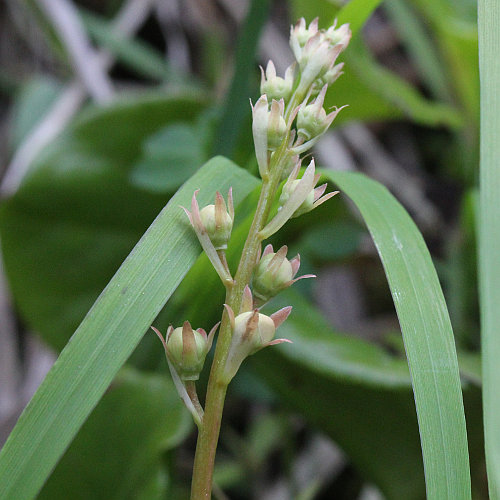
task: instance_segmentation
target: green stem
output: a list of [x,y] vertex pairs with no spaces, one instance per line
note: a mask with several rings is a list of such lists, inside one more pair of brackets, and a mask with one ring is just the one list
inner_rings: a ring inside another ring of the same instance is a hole
[[199,427],[203,419],[204,411],[199,401],[196,389],[195,381],[185,381],[184,384],[188,395],[193,404],[194,408],[195,408],[198,415],[200,424],[196,422]]
[[[214,358],[208,383],[203,421],[198,436],[192,479],[191,500],[211,499],[213,470],[227,386],[222,377],[230,346],[232,333],[228,315],[224,311],[219,332]],[[261,242],[258,234],[265,225],[280,181],[286,155],[289,137],[288,133],[282,144],[275,154],[269,166],[269,177],[263,179],[262,188],[253,221],[246,240],[232,287],[226,289],[226,304],[230,306],[236,315],[239,313],[244,289],[250,283]],[[296,92],[288,107],[284,116],[288,117],[301,98]]]
[[[224,312],[220,329],[213,363],[208,384],[203,422],[199,433],[194,464],[191,495],[191,500],[210,499],[211,495],[214,462],[227,386],[221,379],[222,374],[230,347],[232,333],[228,315]],[[264,182],[254,218],[245,244],[233,287],[226,292],[226,302],[238,315],[244,288],[250,281],[260,243],[257,234],[266,222],[272,202],[271,189],[278,182]]]

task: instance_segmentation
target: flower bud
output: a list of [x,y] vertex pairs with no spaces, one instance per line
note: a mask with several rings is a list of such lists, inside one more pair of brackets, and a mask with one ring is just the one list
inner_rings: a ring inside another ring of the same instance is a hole
[[218,251],[227,248],[227,243],[229,239],[234,219],[234,209],[232,195],[232,188],[230,188],[228,194],[228,203],[227,208],[223,196],[218,192],[216,192],[215,201],[215,205],[209,205],[205,207],[200,211],[196,196],[200,190],[194,192],[191,202],[191,212],[182,207],[188,217],[190,222],[193,227],[202,247],[219,276],[224,284],[228,284],[232,283],[232,278],[226,260],[219,255]]
[[[314,188],[321,174],[315,174],[313,180],[314,181],[306,186],[310,186],[306,192],[302,193],[300,198],[302,201],[300,205],[293,212],[289,218],[294,218],[311,211],[318,206],[338,193],[338,191],[323,195],[328,184],[324,184],[316,188]],[[287,181],[284,185],[279,200],[279,211],[284,210],[292,196],[297,191],[301,190],[305,187],[301,183],[301,179],[297,179],[297,175],[299,170],[299,164],[290,175]],[[308,168],[312,168],[314,175],[314,160],[312,160]]]
[[288,129],[287,125],[284,119],[284,100],[280,98],[280,101],[273,100],[271,104],[271,110],[268,109],[268,104],[267,95],[263,94],[252,108],[252,116],[253,118],[252,127],[256,156],[260,174],[263,179],[268,176],[268,152],[276,149],[281,143],[285,137]]
[[340,46],[343,51],[346,48],[350,41],[352,34],[348,24],[344,24],[338,28],[336,28],[336,20],[334,25],[329,28],[325,31],[324,35],[331,45],[335,45]]
[[174,328],[171,325],[167,331],[164,347],[168,358],[181,380],[197,380],[202,369],[206,355],[210,349],[215,329],[211,331],[208,337],[204,329],[193,330],[189,322],[187,320],[182,327]]
[[218,211],[216,205],[206,205],[200,212],[200,217],[203,225],[216,250],[226,249],[231,233],[233,224],[233,220],[227,210],[221,209]]
[[323,107],[324,100],[327,88],[327,85],[325,85],[316,99],[311,104],[300,107],[297,117],[297,125],[298,137],[303,139],[304,142],[312,139],[324,133],[328,128],[337,114],[339,114],[337,110],[327,115]]
[[272,61],[270,59],[264,73],[262,66],[261,69],[261,84],[260,88],[261,94],[266,94],[269,101],[273,99],[277,101],[281,99],[288,100],[291,94],[294,80],[293,75],[293,65],[288,67],[285,73],[285,78],[277,77],[275,67]]
[[287,131],[286,123],[283,116],[284,110],[284,102],[282,98],[280,101],[272,100],[271,109],[269,113],[268,126],[268,150],[273,151],[279,147],[285,136]]
[[223,378],[227,384],[235,375],[244,359],[248,356],[267,346],[289,341],[285,339],[278,339],[273,341],[276,329],[288,316],[291,310],[291,307],[284,308],[269,316],[259,313],[257,309],[252,311],[244,312],[235,317],[233,312],[230,307],[226,305],[226,311],[229,316],[233,333],[230,347],[226,363]]
[[264,303],[284,289],[293,283],[293,279],[298,269],[298,265],[294,271],[293,262],[299,261],[297,256],[292,262],[286,258],[287,248],[286,246],[281,247],[278,252],[274,253],[272,245],[267,245],[263,254],[254,272],[253,281],[253,288],[255,296]]
[[306,28],[306,22],[304,18],[300,18],[296,25],[291,27],[290,36],[290,44],[295,56],[298,62],[301,58],[302,50],[306,44],[312,37],[318,33],[318,18],[316,18],[310,23],[309,28]]
[[317,78],[313,84],[312,93],[313,96],[319,93],[320,91],[325,85],[330,86],[343,74],[342,70],[344,66],[344,63],[340,63],[335,65],[318,78]]
[[[296,189],[298,187],[300,180],[296,179],[297,180],[287,181],[283,187],[283,189],[279,199],[279,206],[283,207]],[[314,202],[314,189],[311,189],[302,203],[296,211],[295,211],[291,217],[294,218],[299,216],[312,210]]]

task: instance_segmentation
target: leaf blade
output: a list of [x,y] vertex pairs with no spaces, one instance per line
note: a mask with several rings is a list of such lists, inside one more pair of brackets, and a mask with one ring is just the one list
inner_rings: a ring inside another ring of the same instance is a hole
[[478,4],[480,83],[481,140],[480,145],[480,199],[479,244],[479,271],[481,322],[481,344],[483,391],[485,446],[489,495],[492,500],[498,500],[500,496],[500,430],[498,424],[500,405],[498,394],[498,382],[500,378],[500,366],[498,362],[500,351],[500,338],[498,328],[500,317],[500,310],[498,306],[500,298],[500,268],[499,264],[500,240],[500,207],[498,201],[498,195],[500,188],[500,172],[499,165],[500,145],[498,139],[499,129],[500,96],[496,83],[500,77],[500,69],[498,63],[497,49],[499,41],[500,4],[490,0],[480,0]]
[[359,174],[347,172],[322,171],[322,173],[341,188],[358,207],[369,229],[383,263],[401,326],[409,365],[417,410],[426,478],[427,498],[432,499],[470,499],[470,478],[465,421],[457,358],[451,324],[439,281],[423,238],[406,211],[382,185]]

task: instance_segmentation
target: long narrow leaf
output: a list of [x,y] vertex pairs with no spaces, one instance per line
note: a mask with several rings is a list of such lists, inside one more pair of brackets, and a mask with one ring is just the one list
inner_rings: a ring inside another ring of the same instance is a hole
[[482,355],[483,398],[486,458],[490,498],[496,500],[500,499],[500,399],[498,395],[498,386],[500,379],[500,306],[500,206],[499,202],[500,184],[500,87],[500,67],[498,59],[498,48],[500,44],[500,5],[498,1],[490,0],[478,0],[478,12],[481,107],[481,145],[480,194],[480,238],[479,243],[481,316],[482,330],[481,335]]
[[426,481],[427,498],[431,500],[448,500],[470,499],[471,492],[469,462],[464,412],[457,358],[451,324],[439,281],[423,238],[406,211],[382,185],[360,174],[345,172],[322,171],[325,175],[353,200],[367,224],[384,266],[400,323],[411,375],[419,425]]
[[202,205],[212,202],[216,190],[226,191],[232,185],[238,202],[256,186],[257,180],[227,160],[219,157],[210,161],[181,188],[159,215],[119,269],[79,327],[22,415],[0,454],[0,499],[29,499],[35,496],[65,450],[120,368],[125,362],[156,316],[199,255],[200,247],[179,205],[188,206],[194,189],[201,188],[199,200]]
[[233,77],[223,108],[214,143],[214,153],[232,157],[245,116],[250,116],[250,108],[247,97],[252,94],[251,80],[255,75],[254,61],[260,33],[268,17],[270,5],[270,0],[252,0],[238,39],[235,57],[236,59]]

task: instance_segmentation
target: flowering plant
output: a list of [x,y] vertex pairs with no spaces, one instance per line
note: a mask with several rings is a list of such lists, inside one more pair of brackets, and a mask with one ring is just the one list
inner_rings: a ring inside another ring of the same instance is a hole
[[[278,76],[273,62],[269,61],[265,70],[261,68],[261,96],[252,106],[252,132],[262,187],[254,218],[234,277],[227,263],[226,252],[234,220],[232,189],[228,192],[227,205],[220,193],[216,193],[215,202],[200,209],[197,199],[198,189],[192,195],[191,210],[184,209],[201,245],[226,289],[226,298],[206,396],[205,409],[199,402],[195,384],[218,325],[207,335],[203,329],[193,330],[187,321],[179,328],[170,327],[165,338],[155,329],[163,343],[168,363],[178,391],[198,426],[199,432],[192,483],[192,499],[210,498],[214,460],[226,390],[245,358],[268,346],[290,341],[286,339],[274,339],[276,330],[290,314],[292,307],[288,306],[268,316],[260,312],[260,307],[281,291],[299,279],[314,276],[308,275],[295,278],[300,265],[300,255],[290,260],[286,259],[287,247],[283,246],[275,253],[271,245],[261,250],[262,242],[277,232],[290,219],[311,211],[338,193],[324,194],[327,186],[315,187],[320,177],[315,171],[315,162],[312,158],[300,179],[301,155],[310,150],[335,119],[341,108],[337,108],[327,114],[323,106],[327,89],[341,74],[342,64],[336,64],[337,57],[348,45],[351,35],[348,24],[319,31],[317,18],[307,27],[304,18],[291,28],[290,44],[297,61],[287,69],[283,78]],[[280,184],[285,179],[275,216],[270,216],[272,204],[278,196]]]

